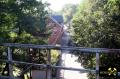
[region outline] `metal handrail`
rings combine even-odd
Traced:
[[[14,47],[28,48],[32,48],[45,49],[51,49],[62,50],[66,50],[73,51],[71,50],[76,51],[80,51],[86,53],[84,52],[90,53],[88,52],[97,53],[95,52],[102,53],[100,52],[104,53],[102,52],[107,53],[112,53],[112,52],[116,53],[120,53],[120,49],[116,49],[102,48],[94,48],[82,47],[78,47],[66,46],[62,46],[48,45],[40,45],[30,44],[26,44],[12,43],[5,43],[1,44],[1,46]]]
[[[13,63],[20,64],[30,65],[35,66],[40,66],[45,68],[49,67],[50,68],[54,68],[67,70],[80,71],[82,73],[88,72],[95,73],[96,73],[96,70],[88,69],[77,68],[69,67],[58,66],[52,65],[42,64],[32,63],[19,61],[16,61],[12,60],[14,61],[2,60],[0,58],[0,61],[3,61],[8,63],[12,63],[13,65]]]
[[[9,63],[9,71],[10,71],[9,75],[11,78],[11,79],[13,78],[12,65],[13,63],[22,64],[37,66],[47,68],[48,72],[47,70],[48,76],[47,74],[47,79],[51,79],[51,74],[50,76],[51,72],[51,68],[62,69],[66,70],[79,71],[82,73],[86,72],[90,72],[94,74],[95,72],[96,76],[96,79],[99,79],[99,63],[100,55],[98,54],[103,53],[120,53],[120,49],[116,49],[100,48],[93,48],[79,47],[63,46],[47,45],[40,45],[30,44],[26,44],[10,43],[2,43],[4,44],[0,44],[0,46],[4,46],[8,47],[8,60],[1,60],[0,58],[0,62],[1,61]],[[51,65],[51,58],[50,49],[60,50],[75,51],[80,51],[80,53],[95,53],[96,55],[96,68],[95,70],[89,69],[83,69],[77,68],[67,67],[59,66]],[[46,64],[28,63],[30,62],[15,61],[13,60],[12,57],[11,47],[14,47],[19,48],[17,47],[24,48],[32,48],[45,49],[49,50],[48,53],[48,63]]]

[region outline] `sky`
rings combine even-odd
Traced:
[[[70,4],[68,3],[73,4],[78,4],[82,2],[82,0],[43,0],[43,2],[48,1],[46,2],[50,3],[50,7],[49,5],[50,9],[52,9],[54,11],[58,11],[62,9],[62,7],[66,4]]]

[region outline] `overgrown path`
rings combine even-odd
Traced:
[[[60,65],[66,67],[82,68],[83,68],[79,62],[78,64],[77,60],[76,62],[77,58],[75,55],[71,54],[70,55],[70,51],[64,50],[61,51]],[[81,73],[77,71],[62,70],[60,70],[60,75],[58,79],[80,79],[80,78],[84,79],[88,79],[87,76],[87,74],[85,73]],[[66,29],[63,33],[61,40],[61,46],[70,46],[68,45],[73,44],[71,40],[70,42],[71,38],[71,37],[68,31]]]

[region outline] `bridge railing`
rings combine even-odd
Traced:
[[[60,47],[62,46],[47,45],[39,45],[29,44],[25,44],[9,43],[5,43],[0,46],[3,46],[7,47],[7,55],[8,53],[7,58],[7,60],[4,60],[0,59],[0,61],[6,62],[9,63],[9,79],[14,79],[13,72],[13,63],[22,64],[33,66],[43,67],[47,69],[47,79],[51,79],[51,75],[52,71],[51,73],[51,68],[62,69],[66,70],[79,71],[84,73],[85,72],[90,72],[96,74],[96,79],[99,79],[99,67],[100,57],[100,53],[120,53],[120,49],[115,49],[99,48],[93,48],[77,47],[70,47],[66,46]],[[56,66],[51,64],[51,49],[60,50],[66,50],[71,51],[75,50],[84,52],[85,53],[92,53],[90,54],[95,53],[96,55],[96,69],[94,70],[90,69],[86,69],[74,68],[68,67]],[[12,50],[11,52],[12,48],[11,50],[12,47],[23,48],[33,48],[42,49],[46,49],[48,50],[47,54],[48,52],[48,63],[46,64],[41,64],[26,62],[20,61],[16,61],[12,59]],[[32,67],[29,67],[29,68],[24,71],[26,71],[30,68]]]

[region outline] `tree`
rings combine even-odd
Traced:
[[[1,24],[0,23],[1,27],[1,34],[0,38],[2,43],[5,42],[20,42],[20,41],[22,37],[21,38],[21,34],[23,37],[23,34],[31,34],[26,36],[32,36],[38,33],[39,35],[39,32],[43,32],[45,27],[45,16],[47,13],[44,8],[45,8],[45,5],[41,3],[43,2],[38,2],[35,0],[9,0],[5,1],[4,0],[0,1],[0,3],[2,8],[1,9],[1,13],[0,18],[1,16],[1,22],[0,20]],[[17,39],[18,37],[20,40],[19,40]],[[13,38],[14,36],[14,40]]]
[[[35,0],[0,0],[0,18],[0,43],[25,43],[42,44],[46,44],[46,38],[41,38],[41,33],[44,33],[46,24],[45,21],[45,17],[47,13],[47,11],[45,9],[46,5],[44,4],[40,1],[39,2]],[[16,52],[17,50],[17,48],[12,48],[13,56],[16,60],[22,60],[27,61],[26,59],[27,57],[25,53],[26,52],[28,52],[24,49],[19,49],[20,53]],[[5,59],[6,57],[5,52],[6,54],[6,48],[1,46],[0,49],[0,58]],[[41,62],[44,62],[44,60],[42,57],[40,58],[43,59]],[[3,66],[3,62],[1,65]]]
[[[120,25],[119,26],[120,19],[120,1],[118,0],[85,0],[83,4],[79,6],[79,10],[78,10],[76,15],[73,19],[73,25],[75,33],[74,37],[73,38],[75,42],[76,42],[78,46],[90,47],[107,48],[120,48],[120,32],[119,34],[120,28],[119,29]],[[109,66],[120,67],[119,58],[120,60],[120,54],[101,54],[101,62],[100,66]],[[83,65],[84,67],[89,68],[94,68],[95,66],[95,61],[94,63],[95,57],[95,55],[86,54],[82,54],[82,52],[79,56],[79,60]],[[93,79],[93,78],[94,77],[90,78]]]
[[[64,5],[60,13],[62,14],[64,18],[64,22],[67,23],[69,23],[73,17],[77,10],[77,6],[79,5],[69,4],[65,4],[67,5]]]

